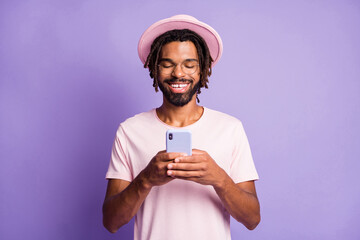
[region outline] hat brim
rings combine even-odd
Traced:
[[[214,66],[219,60],[222,54],[223,48],[222,40],[217,32],[213,28],[206,24],[190,16],[184,15],[178,15],[173,17],[161,20],[151,25],[142,35],[139,41],[138,46],[138,53],[141,61],[144,65],[150,52],[152,43],[157,37],[166,32],[172,30],[179,29],[188,29],[193,31],[200,35],[205,41],[209,49],[211,56],[213,60],[212,66]]]

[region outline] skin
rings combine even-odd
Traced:
[[[196,149],[192,150],[192,157],[182,153],[167,153],[164,151],[159,152],[153,157],[149,163],[132,182],[116,179],[109,179],[106,195],[103,206],[103,224],[110,232],[114,233],[123,225],[129,222],[137,212],[153,186],[160,186],[176,179],[181,179],[187,181],[192,181],[204,185],[212,185],[228,212],[238,221],[251,230],[255,228],[260,221],[260,208],[256,192],[254,181],[243,182],[235,184],[225,171],[219,167],[207,152]],[[196,103],[196,93],[192,98],[189,103],[181,107],[174,106],[163,96],[163,103],[157,110],[158,117],[164,122],[169,125],[177,127],[182,127],[187,126],[199,120],[203,112],[203,108]],[[198,59],[195,45],[191,42],[171,42],[162,47],[161,57],[170,59],[175,63],[180,63],[187,59]],[[178,64],[172,73],[172,77],[181,78],[191,80],[192,87],[199,81],[200,75],[199,69],[193,74],[189,75],[185,75],[182,71],[180,64]],[[160,74],[159,79],[159,84],[163,84],[164,87],[171,91],[170,87],[166,80],[170,77]]]

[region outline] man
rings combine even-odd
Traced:
[[[134,239],[197,239],[231,239],[230,230],[230,215],[250,229],[254,229],[260,221],[260,212],[254,182],[258,177],[252,158],[247,138],[240,121],[233,117],[198,105],[197,101],[202,87],[207,88],[208,78],[211,74],[211,68],[220,58],[222,51],[222,43],[220,37],[213,28],[188,15],[178,15],[155,23],[146,30],[139,41],[138,51],[141,60],[149,70],[156,92],[159,87],[163,94],[163,104],[158,108],[135,116],[120,124],[114,143],[109,168],[106,177],[109,181],[103,208],[103,224],[112,233],[135,217]],[[173,128],[187,129],[192,132],[193,151],[191,157],[183,153],[165,152],[165,132]]]

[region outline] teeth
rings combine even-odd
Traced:
[[[187,86],[187,84],[171,84],[171,87],[176,88],[183,88]]]

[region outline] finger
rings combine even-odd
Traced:
[[[158,159],[158,160],[162,161],[166,161],[173,160],[176,158],[187,156],[187,154],[185,153],[174,152],[166,153],[168,152],[164,152],[162,153],[161,153],[157,155]]]
[[[197,149],[192,149],[192,153],[193,155],[197,155],[206,153],[207,152]]]
[[[203,161],[203,159],[202,155],[193,155],[191,156],[184,156],[175,158],[174,161],[176,163],[198,163]]]
[[[196,171],[198,170],[193,171],[189,171],[173,170],[168,170],[167,173],[168,176],[171,176],[177,178],[199,178],[203,176],[203,171]]]
[[[169,163],[167,166],[168,169],[175,170],[191,171],[200,170],[204,170],[204,164],[200,163]]]

